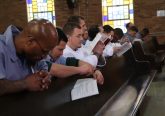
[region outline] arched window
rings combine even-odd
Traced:
[[[102,15],[103,25],[104,25],[108,24],[114,28],[120,28],[125,32],[126,32],[125,25],[126,23],[130,22],[134,23],[134,17],[133,4],[133,0],[102,0]]]
[[[26,0],[27,6],[28,21],[29,21],[35,18],[43,18],[49,20],[51,22],[55,25],[56,25],[55,11],[55,7],[54,2],[56,1],[52,0]]]

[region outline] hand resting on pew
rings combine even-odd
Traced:
[[[95,70],[95,72],[93,74],[93,78],[97,80],[97,83],[102,85],[104,82],[104,78],[102,74],[99,70]]]

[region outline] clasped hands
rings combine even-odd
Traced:
[[[39,71],[37,72],[32,74],[26,77],[25,81],[24,79],[26,89],[30,91],[42,91],[46,89],[48,89],[49,86],[51,82],[51,76],[48,72],[44,71]]]

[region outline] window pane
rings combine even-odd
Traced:
[[[42,18],[46,19],[50,21],[55,25],[56,25],[55,12],[54,4],[55,0],[26,0],[27,6],[28,21],[29,21],[35,18]]]
[[[134,19],[133,1],[134,0],[102,0],[102,13],[103,25],[108,24],[114,28],[119,28],[123,29],[124,33],[126,31],[125,26],[126,23],[131,22],[133,23]]]

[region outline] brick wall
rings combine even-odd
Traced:
[[[67,6],[66,0],[55,0],[56,17],[57,21],[57,26],[63,26],[70,15],[81,15],[86,18],[86,21],[89,27],[92,24],[100,24],[102,23],[101,10],[101,0],[78,0],[77,8],[73,9],[69,9]],[[151,32],[156,32],[165,31],[164,25],[165,26],[164,20],[165,22],[165,17],[156,17],[156,10],[159,9],[164,8],[165,10],[165,5],[164,0],[134,0],[135,18],[135,23],[140,29],[144,27],[146,27],[150,28]],[[26,4],[26,0],[0,0],[0,32],[3,32],[8,25],[12,24],[20,26],[24,26],[27,22]]]
[[[0,0],[0,32],[3,32],[6,28],[8,26],[11,24],[17,25],[20,26],[24,26],[26,24],[27,20],[26,5],[26,0]]]
[[[87,24],[92,25],[90,24],[100,23],[98,24],[102,23],[101,14],[102,16],[101,11],[101,0],[78,0],[78,5],[77,3],[76,8],[72,9],[69,9],[67,6],[66,0],[58,0],[58,1],[56,0],[56,4],[55,4],[57,24],[59,26],[63,26],[69,16],[74,15],[79,15],[83,16],[86,20]]]
[[[140,29],[144,28],[142,27],[147,27],[149,28],[151,32],[165,32],[165,17],[158,17],[157,18],[156,13],[158,9],[164,9],[165,11],[165,0],[134,0],[134,4],[135,16],[135,23],[138,27]]]

